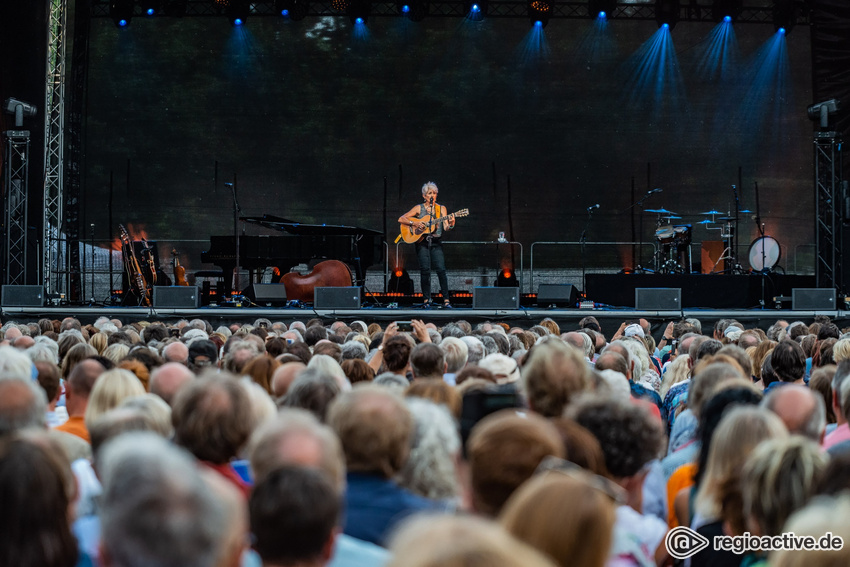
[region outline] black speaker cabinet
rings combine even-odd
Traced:
[[[836,310],[836,291],[832,288],[825,289],[821,288],[792,288],[792,310]]]
[[[551,306],[575,308],[578,300],[578,290],[573,284],[540,284],[538,288],[537,297],[537,307],[549,307]]]
[[[473,309],[518,309],[520,302],[520,293],[518,287],[473,287]]]
[[[285,306],[287,301],[286,290],[284,284],[278,283],[254,283],[246,293],[255,303],[261,306]]]
[[[359,309],[361,305],[361,288],[358,286],[350,286],[346,287],[315,287],[314,306],[317,309]]]
[[[153,286],[153,308],[195,308],[199,307],[200,301],[200,295],[198,286]]]
[[[44,290],[43,286],[37,285],[4,285],[2,288],[2,300],[0,301],[3,307],[42,307],[44,304]]]
[[[635,288],[635,307],[637,310],[656,311],[673,311],[682,309],[681,298],[681,288]]]

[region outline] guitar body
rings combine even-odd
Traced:
[[[400,225],[401,239],[407,243],[415,243],[420,241],[426,236],[435,232],[441,223],[451,217],[464,217],[469,215],[468,209],[463,209],[449,215],[434,218],[432,215],[425,215],[419,218],[415,218],[411,219],[414,225],[421,223],[425,225],[422,229],[417,227],[418,226]]]
[[[344,287],[353,285],[353,279],[350,269],[345,263],[335,260],[327,260],[318,263],[311,271],[306,274],[291,272],[284,275],[279,282],[285,285],[287,300],[295,300],[309,302],[313,302],[315,287]]]
[[[188,283],[185,278],[185,268],[179,262],[177,255],[177,251],[174,249],[172,249],[173,267],[173,272],[175,280],[175,285],[180,286],[188,286]]]

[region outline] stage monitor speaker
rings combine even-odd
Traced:
[[[2,300],[0,301],[3,307],[42,307],[44,304],[44,287],[39,285],[4,285],[2,288]]]
[[[345,287],[315,287],[314,306],[317,309],[359,309],[361,306],[361,287],[357,286],[349,286]]]
[[[153,308],[198,308],[200,304],[200,295],[198,286],[153,286]]]
[[[285,306],[287,301],[285,285],[281,283],[254,283],[246,292],[250,299],[260,306]]]
[[[518,309],[520,302],[520,293],[518,287],[473,287],[473,309]]]
[[[635,288],[635,307],[637,310],[656,311],[677,311],[682,309],[681,300],[681,288]]]
[[[792,288],[792,310],[836,310],[836,291],[832,288]]]
[[[578,300],[578,290],[573,284],[540,284],[537,293],[537,307],[549,307],[551,306],[575,308]]]

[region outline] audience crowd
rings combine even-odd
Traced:
[[[850,565],[850,332],[821,316],[812,323],[778,321],[765,331],[724,318],[705,330],[698,319],[683,319],[652,330],[645,320],[625,322],[609,337],[592,315],[568,330],[548,318],[529,328],[459,320],[441,327],[412,320],[410,331],[361,321],[254,322],[213,328],[206,320],[122,323],[105,317],[85,325],[73,317],[22,324],[7,321],[0,329],[0,565],[20,567],[265,566],[656,566]],[[707,548],[686,554],[668,534],[687,528],[713,542],[717,536],[739,536],[739,542],[786,534],[841,537],[849,546],[830,550]]]

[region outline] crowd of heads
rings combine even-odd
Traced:
[[[203,319],[125,323],[102,317],[87,325],[72,317],[0,326],[0,499],[4,504],[0,564],[22,566],[133,566],[326,565],[589,566],[670,563],[664,537],[672,527],[687,526],[705,535],[850,534],[850,522],[831,510],[850,510],[850,333],[822,316],[809,323],[778,321],[765,330],[725,318],[705,326],[691,318],[652,325],[645,320],[627,321],[608,334],[591,315],[570,326],[548,319],[522,327],[499,322],[411,323],[411,332],[392,322],[258,320],[215,327]],[[768,556],[778,565],[803,565],[801,553],[783,549]],[[695,564],[740,564],[740,556],[695,556]],[[848,551],[819,551],[824,564],[846,564]]]

